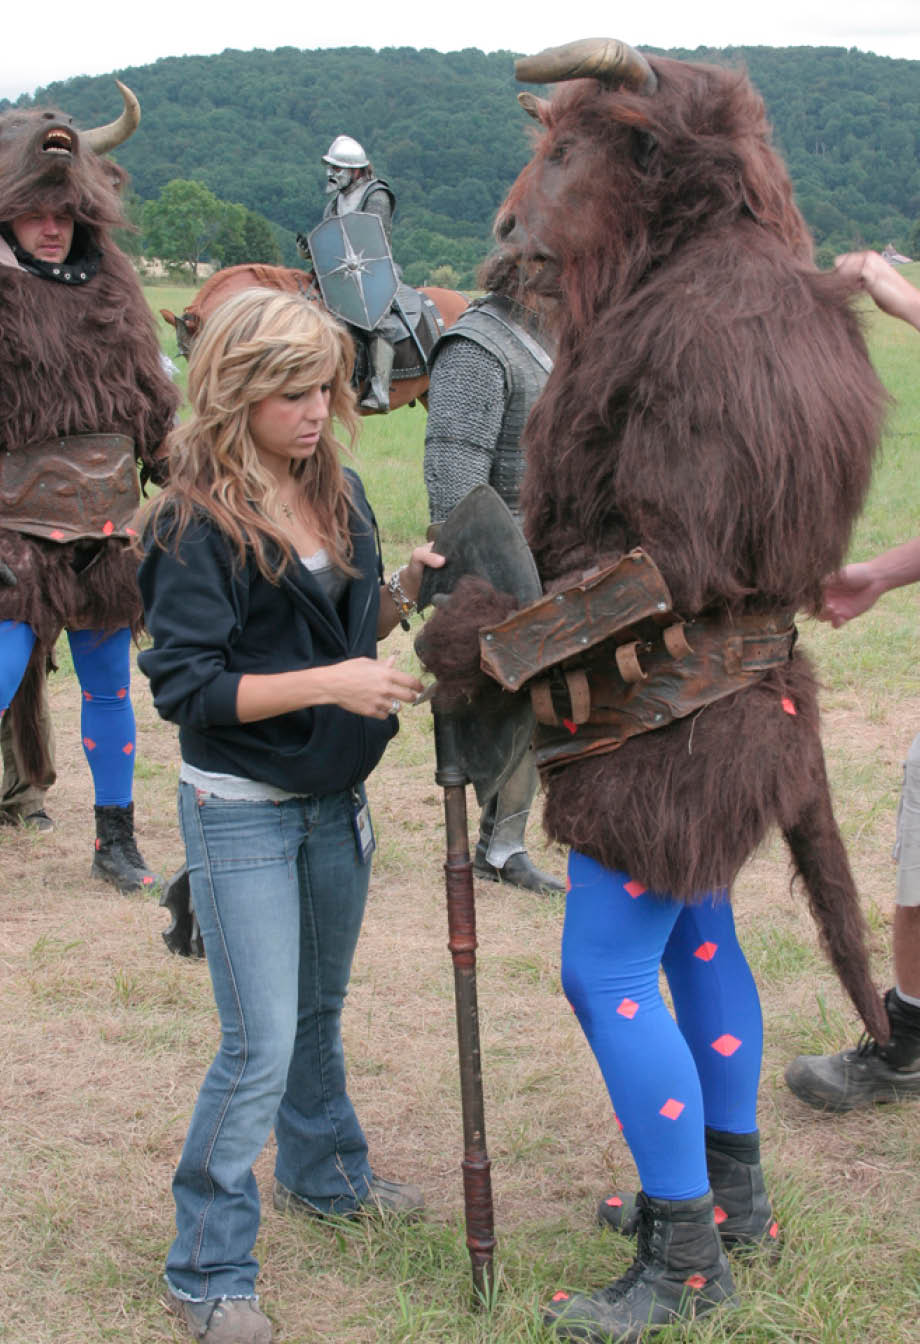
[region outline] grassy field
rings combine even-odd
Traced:
[[[451,973],[443,905],[441,802],[434,780],[430,714],[421,709],[403,714],[401,731],[370,784],[379,845],[371,896],[344,1021],[352,1090],[380,1174],[419,1181],[428,1196],[429,1216],[413,1227],[302,1225],[270,1209],[272,1150],[262,1155],[256,1173],[268,1204],[257,1248],[261,1292],[280,1344],[438,1341],[447,1344],[538,1344],[540,1306],[557,1287],[601,1285],[630,1263],[629,1245],[592,1222],[598,1196],[635,1178],[597,1071],[558,984],[561,901],[479,886],[480,1002],[488,1131],[496,1209],[499,1279],[492,1309],[473,1313],[462,1223],[461,1142]],[[0,1113],[4,1197],[0,1210],[0,1340],[5,1344],[150,1344],[187,1338],[162,1310],[161,1265],[172,1234],[171,1174],[200,1081],[217,1041],[207,968],[168,956],[159,937],[165,915],[150,898],[125,899],[89,878],[92,824],[88,777],[79,744],[77,686],[66,670],[53,680],[60,776],[47,804],[58,825],[50,838],[0,831]],[[765,1167],[786,1243],[780,1263],[738,1266],[741,1309],[688,1331],[666,1331],[661,1344],[690,1337],[702,1344],[920,1344],[920,1106],[904,1104],[831,1119],[804,1107],[785,1090],[781,1074],[791,1055],[853,1044],[860,1028],[822,956],[802,897],[790,892],[786,854],[775,839],[750,861],[736,888],[739,931],[761,989],[767,1025],[761,1106]],[[836,802],[871,928],[879,984],[890,984],[891,847],[901,763],[920,721],[916,592],[902,589],[844,631],[804,622],[801,635],[823,673],[826,747]],[[874,358],[895,399],[871,497],[852,546],[856,558],[917,533],[920,432],[920,335],[874,312],[868,313]],[[419,407],[365,423],[357,462],[377,511],[391,563],[403,557],[426,523],[421,465],[425,413]],[[139,722],[137,801],[141,845],[150,863],[168,873],[182,860],[173,807],[178,756],[173,729],[156,718],[142,677],[132,689]],[[534,818],[531,848],[542,865],[562,874],[565,856],[544,844]],[[411,639],[398,630],[385,648],[411,663]],[[183,295],[156,288],[151,304],[181,309]]]

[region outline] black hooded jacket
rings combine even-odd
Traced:
[[[360,574],[350,581],[340,615],[305,566],[290,565],[277,585],[264,578],[250,553],[244,567],[226,536],[207,518],[191,523],[178,544],[164,549],[150,538],[138,575],[153,647],[140,653],[137,664],[149,679],[158,713],[179,725],[182,759],[202,770],[234,774],[297,793],[325,795],[341,791],[366,779],[399,726],[394,714],[383,720],[358,715],[334,705],[319,705],[255,722],[240,723],[236,711],[237,688],[242,675],[274,673],[327,665],[355,657],[375,657],[382,564],[373,516],[358,476],[346,470],[352,497],[350,520],[354,564]]]

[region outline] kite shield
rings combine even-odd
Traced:
[[[350,325],[369,333],[374,330],[389,311],[400,285],[381,220],[377,215],[364,212],[354,212],[328,218],[310,233],[308,243],[315,274],[325,304],[329,311]]]
[[[537,567],[518,523],[494,488],[482,484],[471,490],[451,512],[436,533],[435,550],[446,557],[446,564],[439,569],[425,568],[417,604],[422,611],[438,594],[450,594],[463,575],[473,575],[488,580],[497,591],[513,595],[525,607],[543,595]],[[480,806],[493,796],[514,771],[530,745],[535,723],[529,695],[508,696],[501,715],[483,713],[482,709],[452,710],[447,716],[457,725],[452,737],[458,757],[455,764],[473,785]]]

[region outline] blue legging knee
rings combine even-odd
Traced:
[[[621,872],[614,872],[573,850],[568,861],[570,881],[562,943],[562,984],[596,1057],[645,1192],[658,1198],[689,1199],[707,1190],[704,1126],[745,1134],[756,1129],[756,1101],[762,1053],[762,1019],[756,986],[737,939],[730,903],[717,892],[690,906],[648,891]],[[659,968],[664,968],[674,1005],[676,1022],[661,996]]]
[[[97,631],[68,631],[68,638],[81,693],[81,734],[94,785],[95,803],[101,806],[124,806],[131,802],[136,741],[136,725],[130,697],[130,631],[123,629],[110,635]],[[35,634],[29,625],[20,622],[4,621],[0,623],[0,713],[5,712],[21,682],[35,642]]]

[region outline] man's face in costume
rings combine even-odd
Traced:
[[[334,191],[345,190],[352,182],[354,170],[350,168],[337,167],[329,165],[327,169],[327,194]]]
[[[21,248],[39,260],[51,263],[59,263],[65,260],[70,251],[73,239],[74,221],[70,215],[48,211],[36,211],[17,216],[9,224]]]

